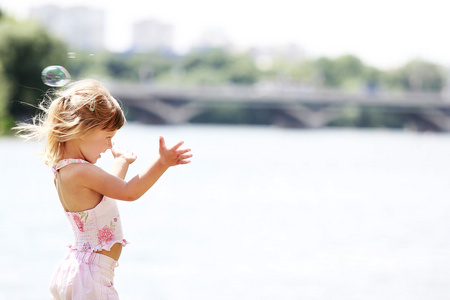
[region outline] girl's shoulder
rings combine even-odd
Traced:
[[[58,176],[67,183],[73,186],[80,186],[89,187],[93,184],[99,180],[103,180],[105,176],[105,171],[99,167],[91,163],[87,162],[81,162],[77,163],[73,163],[65,164],[63,169],[56,170]]]
[[[56,177],[60,170],[64,168],[64,173],[70,173],[74,172],[79,173],[88,173],[95,169],[100,169],[100,168],[89,162],[82,159],[64,159],[60,161],[54,166],[51,168]],[[81,174],[75,174],[78,175],[83,175]]]
[[[70,158],[68,159],[64,159],[58,162],[56,165],[52,166],[52,170],[55,176],[57,176],[58,171],[63,168],[69,165],[76,164],[90,164],[90,163],[82,159],[74,159]]]
[[[64,159],[58,162],[54,167],[57,171],[58,170],[68,165],[73,164],[78,164],[83,163],[90,164],[89,162],[82,159],[76,159],[71,158],[67,159]]]

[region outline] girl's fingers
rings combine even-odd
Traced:
[[[181,149],[183,150],[179,150],[178,149],[177,154],[181,155],[191,151],[191,149]]]
[[[159,138],[159,144],[160,148],[164,148],[166,147],[164,138],[161,136]]]
[[[187,164],[191,162],[190,160],[187,160],[193,156],[192,154],[186,154],[184,155],[180,155],[179,157],[178,164]]]
[[[175,145],[175,146],[170,149],[172,150],[177,150],[184,142],[185,141],[180,141],[180,142]]]
[[[190,148],[186,149],[179,149],[184,143],[184,141],[179,141],[176,145],[169,149],[166,148],[165,139],[161,136],[160,135],[159,140],[160,151],[163,150],[164,155],[167,155],[172,157],[171,159],[174,164],[187,164],[191,161],[186,159],[193,157],[192,156],[192,154],[185,154],[191,151],[191,149]]]
[[[194,155],[190,154],[187,154],[189,155],[181,155],[180,154],[179,159],[183,160],[189,158],[190,158]]]
[[[181,160],[177,163],[180,164],[187,164],[191,162],[190,160]]]

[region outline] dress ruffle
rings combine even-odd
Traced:
[[[99,244],[93,247],[90,244],[88,245],[85,244],[76,246],[76,245],[69,244],[68,247],[71,249],[79,251],[92,252],[97,252],[103,250],[110,251],[113,245],[119,243],[123,245],[121,246],[125,246],[130,243],[124,239],[120,240],[122,241],[118,240],[104,245]]]

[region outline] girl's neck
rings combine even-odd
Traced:
[[[62,155],[62,159],[81,159],[86,160],[80,149],[79,144],[77,140],[71,140],[66,142],[61,145],[61,149],[63,153]]]

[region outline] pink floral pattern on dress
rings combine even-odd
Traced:
[[[79,231],[84,232],[84,224],[81,219],[81,217],[77,214],[73,214],[73,219],[75,222],[79,230]]]
[[[98,242],[101,244],[106,244],[110,242],[114,239],[115,235],[114,234],[115,228],[109,227],[106,225],[101,229],[99,230],[97,235],[98,239]]]
[[[85,221],[86,223],[89,215],[89,213],[87,212],[76,212],[78,213],[73,213],[71,214],[74,221],[78,228],[80,232],[85,232],[84,227]]]
[[[89,242],[87,242],[83,244],[83,250],[87,251],[91,250],[91,246]]]

